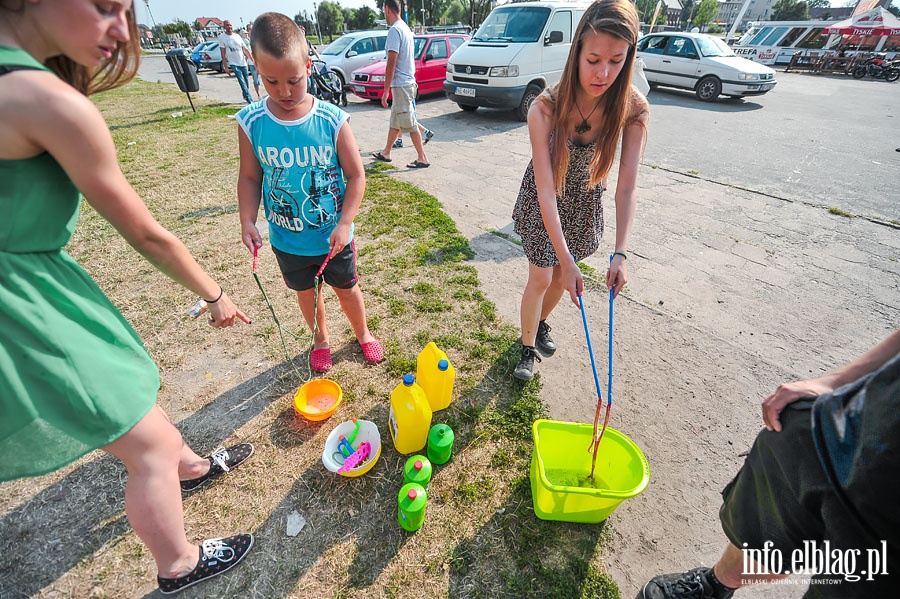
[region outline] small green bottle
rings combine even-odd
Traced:
[[[416,455],[409,458],[406,462],[404,468],[404,477],[403,484],[414,483],[418,484],[427,490],[432,474],[432,467],[430,461],[424,456],[420,455]]]
[[[454,438],[454,434],[451,428],[445,424],[438,424],[431,428],[428,436],[427,451],[428,457],[433,464],[443,464],[449,461],[451,457]]]
[[[413,532],[418,530],[422,526],[425,516],[427,500],[427,494],[425,490],[422,486],[415,483],[410,483],[403,486],[398,495],[398,521],[401,527],[408,531]]]

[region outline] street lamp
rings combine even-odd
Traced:
[[[149,16],[154,28],[157,26],[153,17],[152,12],[150,8],[150,4],[149,0],[144,0],[148,13]]]

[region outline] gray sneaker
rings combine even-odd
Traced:
[[[513,375],[516,379],[530,381],[533,377],[533,372],[534,360],[541,362],[540,355],[536,352],[534,347],[526,346],[522,346],[520,359],[514,370]]]
[[[392,148],[402,148],[403,146],[403,142],[402,137],[398,137],[393,144]]]
[[[636,599],[729,599],[734,595],[734,590],[724,586],[715,578],[711,568],[700,567],[683,573],[660,575],[653,578],[647,582],[639,593]]]
[[[536,335],[535,348],[545,357],[549,357],[553,355],[557,349],[557,346],[550,336],[549,334],[552,329],[543,319],[539,323],[538,329]]]
[[[423,133],[423,145],[428,143],[434,136],[434,132],[429,129],[425,129]]]

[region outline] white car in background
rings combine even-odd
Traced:
[[[639,40],[636,53],[645,63],[644,72],[651,86],[665,86],[693,90],[701,101],[714,102],[721,94],[735,98],[765,94],[772,90],[777,83],[774,70],[769,67],[738,56],[721,39],[705,34],[682,32],[649,33]]]
[[[385,47],[388,30],[374,30],[370,31],[361,31],[345,34],[318,52],[329,69],[337,74],[345,87],[350,81],[352,72],[385,58]]]

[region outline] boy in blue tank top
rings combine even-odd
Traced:
[[[323,279],[333,288],[361,346],[366,363],[374,364],[383,360],[383,348],[367,327],[364,301],[358,283],[353,224],[365,190],[365,174],[347,113],[306,93],[311,66],[307,43],[299,27],[286,15],[271,12],[260,15],[252,25],[251,50],[268,97],[247,106],[235,115],[239,126],[240,166],[238,192],[243,243],[252,251],[263,244],[256,224],[261,201],[268,224],[270,241],[287,286],[296,291],[301,312],[315,336],[310,359],[313,370],[322,373],[333,367],[322,294],[316,303],[315,275],[324,263]]]

